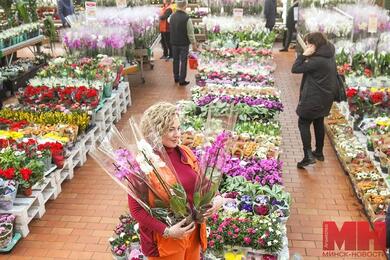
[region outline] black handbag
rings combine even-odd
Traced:
[[[336,97],[335,98],[335,102],[338,102],[347,101],[346,90],[345,78],[344,76],[337,73],[336,73],[337,91]]]

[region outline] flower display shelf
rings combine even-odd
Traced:
[[[333,134],[329,122],[326,120],[326,128],[330,141],[343,168],[345,173],[349,176],[350,183],[356,196],[363,206],[365,214],[372,224],[373,222],[380,220],[384,220],[385,216],[382,214],[386,207],[386,201],[390,199],[389,197],[390,187],[387,174],[383,174],[379,165],[375,162],[373,153],[366,150],[367,137],[358,131],[353,131],[354,140],[351,140],[352,144],[355,140],[362,145],[364,153],[367,155],[368,164],[370,164],[374,167],[369,171],[365,168],[363,168],[357,172],[350,160],[341,154],[339,150],[336,138]],[[362,173],[362,171],[366,172],[376,172],[379,177],[378,181],[366,181],[366,179],[361,180],[357,179],[357,174]],[[352,129],[353,122],[351,116],[349,116],[348,109],[345,108],[345,104],[340,103],[335,110],[339,111],[347,121],[346,121]],[[378,195],[372,193],[364,190],[362,185],[366,185],[370,184],[374,184],[374,186],[368,189],[378,191]],[[384,201],[382,202],[374,202],[379,199]],[[375,212],[374,205],[379,212]],[[385,194],[381,192],[385,190]],[[378,207],[382,204],[382,208]]]
[[[11,251],[22,237],[22,235],[18,232],[16,232],[13,236],[11,241],[9,242],[8,246],[4,248],[0,248],[0,253],[7,253]]]
[[[34,46],[40,44],[44,40],[44,36],[42,35],[40,35],[25,41],[9,47],[5,48],[0,51],[0,57],[6,57],[7,63],[9,66],[11,63],[13,58],[13,54],[19,50],[24,48],[27,47]],[[10,55],[11,55],[9,58],[7,57]]]
[[[74,168],[83,166],[87,159],[87,154],[102,134],[105,133],[106,129],[102,130],[98,126],[94,126],[81,136],[79,136],[76,142],[71,148],[65,149],[65,157],[64,166],[60,169],[53,167],[46,172],[44,181],[40,184],[36,184],[32,188],[33,191],[31,197],[18,196],[15,200],[13,208],[7,211],[0,210],[0,213],[11,213],[16,216],[15,223],[15,229],[25,238],[29,233],[28,225],[33,218],[40,218],[46,213],[45,205],[47,201],[56,199],[62,190],[61,186],[65,179],[72,179],[74,175]],[[117,111],[115,118],[119,122],[121,115],[130,104],[131,99],[130,95],[130,91],[128,83],[120,83],[118,90],[113,91],[112,97],[107,100],[102,109],[97,112],[104,124],[108,129],[114,123],[114,117],[107,112]]]

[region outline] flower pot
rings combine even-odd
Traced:
[[[0,195],[0,209],[7,210],[8,210],[12,209],[15,198],[16,198],[17,190],[18,187],[16,186],[17,187],[13,187],[13,191],[10,193],[4,195]]]
[[[52,156],[53,162],[57,167],[57,168],[62,169],[64,165],[65,159],[63,155],[64,154],[56,154]]]
[[[30,188],[22,188],[23,195],[27,197],[31,196],[32,194],[32,187],[28,187]]]
[[[13,224],[11,223],[2,223],[1,225],[0,223],[0,227],[2,227],[6,228],[7,231],[0,236],[0,248],[4,248],[8,246],[8,245],[12,239],[13,235]]]
[[[106,83],[104,86],[103,91],[104,97],[108,98],[111,97],[112,93],[112,85],[110,83]]]

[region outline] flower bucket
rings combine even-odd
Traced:
[[[198,59],[196,58],[197,57],[191,54],[189,57],[188,61],[190,69],[195,70],[197,69],[198,65]]]
[[[103,93],[104,97],[108,98],[111,97],[112,93],[112,85],[110,83],[106,83],[104,84]]]
[[[0,195],[0,209],[4,210],[8,210],[12,209],[15,198],[16,198],[17,190],[18,187],[17,186],[15,187],[6,187],[14,190],[9,193],[4,195]]]
[[[3,233],[4,234],[0,236],[0,248],[4,248],[8,246],[8,245],[12,239],[13,235],[13,224],[11,223],[2,223],[0,226],[1,227],[5,228],[7,231]]]

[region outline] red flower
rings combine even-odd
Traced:
[[[23,180],[28,181],[30,178],[32,174],[32,170],[28,168],[22,168],[21,170],[20,168],[20,173],[22,176]]]
[[[370,69],[366,68],[365,70],[364,68],[364,75],[367,77],[371,77],[372,75],[372,71]]]
[[[350,98],[355,96],[358,92],[358,90],[354,88],[348,88],[346,92],[347,97],[348,97]]]
[[[371,101],[375,104],[384,102],[383,101],[384,93],[379,91],[372,93],[370,97],[371,97]]]
[[[5,170],[0,170],[0,175],[6,178],[7,179],[11,180],[12,179],[15,177],[15,169],[13,168],[9,168]]]

